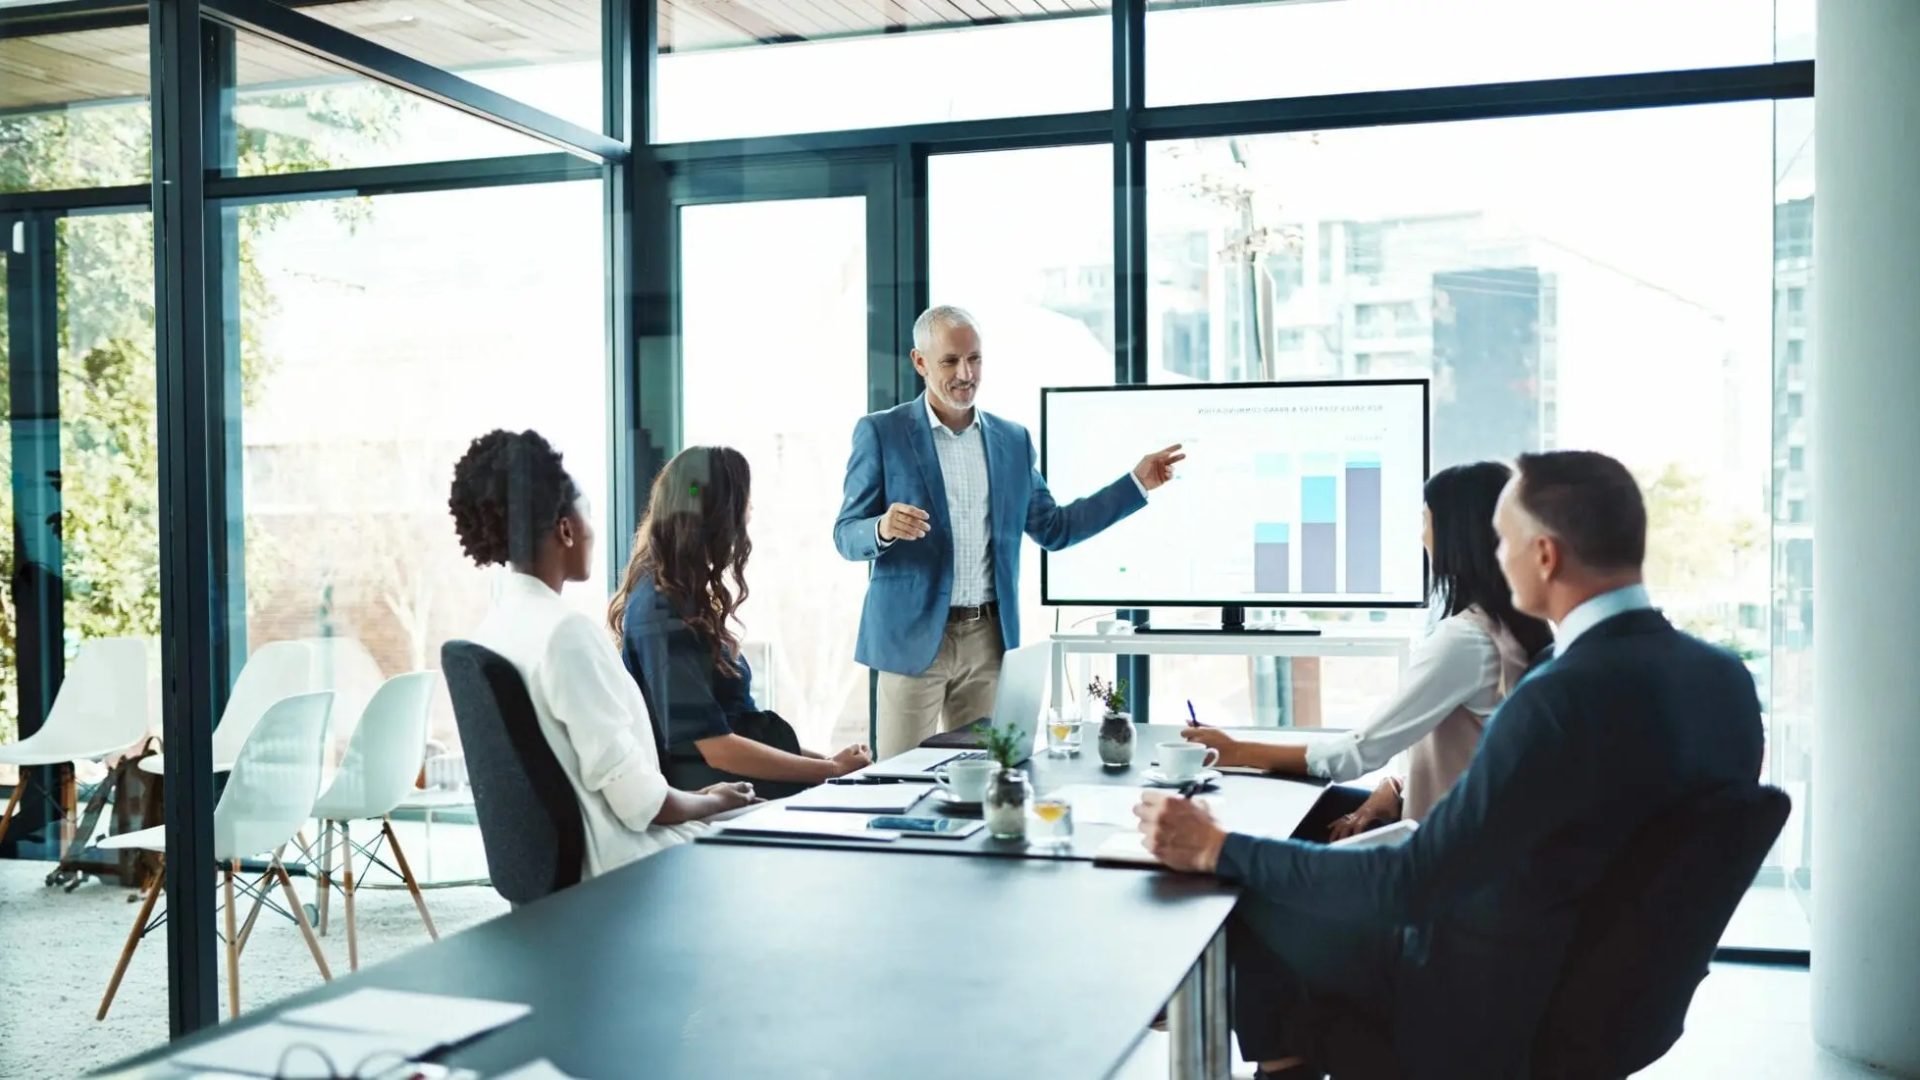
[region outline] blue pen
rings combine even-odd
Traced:
[[[1194,727],[1202,726],[1198,720],[1193,704],[1189,698],[1186,702],[1189,713],[1189,726]]]

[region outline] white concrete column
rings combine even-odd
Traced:
[[[1813,1024],[1816,1041],[1839,1055],[1920,1077],[1920,0],[1821,0],[1818,10],[1813,360],[1816,726],[1813,778]]]

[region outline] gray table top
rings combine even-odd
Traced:
[[[580,1077],[853,1077],[975,1080],[1012,1074],[1057,1079],[1105,1076],[1118,1066],[1226,919],[1236,893],[1211,878],[1101,868],[1081,862],[1025,863],[999,859],[907,858],[864,851],[808,851],[771,847],[682,845],[397,959],[240,1018],[239,1027],[365,986],[465,995],[531,1004],[533,1015],[438,1057],[489,1076],[542,1056]],[[233,1030],[227,1024],[119,1067],[149,1064],[171,1050]]]
[[[1071,847],[1060,849],[1033,842],[994,840],[984,830],[964,839],[926,839],[909,834],[889,843],[789,836],[714,834],[702,837],[702,843],[805,847],[827,847],[898,852],[1034,859],[1091,860],[1101,843],[1118,828],[1132,827],[1076,821]],[[1321,779],[1225,774],[1212,795],[1215,812],[1230,829],[1256,835],[1280,838],[1289,837],[1314,805],[1327,783]],[[1036,795],[1044,795],[1073,784],[1144,789],[1154,762],[1154,746],[1179,739],[1178,725],[1136,725],[1135,759],[1129,767],[1115,769],[1102,766],[1093,744],[1091,730],[1079,756],[1068,758],[1037,756],[1025,765]],[[931,793],[908,813],[915,817],[947,817]]]

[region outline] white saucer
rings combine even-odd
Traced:
[[[1210,768],[1204,769],[1188,780],[1175,780],[1168,777],[1161,769],[1156,767],[1148,771],[1145,778],[1149,785],[1157,787],[1179,788],[1189,783],[1204,785],[1216,782],[1223,777],[1218,770]]]
[[[931,794],[934,802],[938,808],[944,811],[963,813],[978,812],[982,810],[983,804],[980,800],[970,801],[964,800],[948,789],[936,786]]]

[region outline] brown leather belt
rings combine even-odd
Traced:
[[[997,617],[997,602],[989,602],[983,605],[967,607],[955,606],[949,608],[948,623],[968,623]]]

